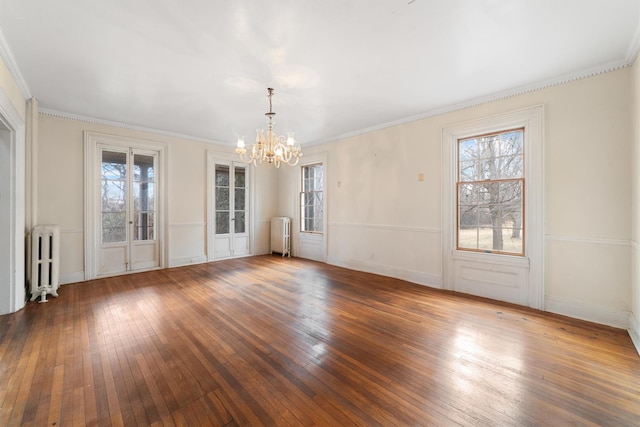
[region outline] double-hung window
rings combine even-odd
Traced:
[[[323,190],[323,163],[307,165],[301,167],[302,177],[300,199],[301,212],[300,219],[301,220],[300,229],[303,232],[323,234],[323,201],[324,195]]]
[[[457,213],[457,250],[463,250],[524,256],[524,194],[523,145],[524,129],[513,129],[490,134],[475,136],[458,140]]]

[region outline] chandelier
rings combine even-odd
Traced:
[[[292,132],[287,132],[287,136],[282,135],[278,136],[273,130],[274,122],[273,120],[276,113],[272,111],[272,100],[274,89],[268,87],[269,111],[265,114],[268,118],[266,136],[263,130],[258,130],[255,142],[249,153],[245,146],[244,136],[239,137],[235,151],[244,162],[256,164],[264,162],[275,165],[278,169],[281,163],[285,163],[291,166],[295,166],[302,155],[300,144],[296,143]]]

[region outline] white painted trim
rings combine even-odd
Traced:
[[[442,287],[442,277],[417,271],[404,269],[388,265],[384,265],[376,262],[370,262],[355,260],[347,260],[336,257],[330,256],[326,258],[328,264],[350,269],[391,277],[421,285],[441,289]]]
[[[294,217],[291,222],[291,247],[293,256],[302,256],[301,252],[302,242],[320,242],[321,248],[321,259],[316,261],[327,262],[328,254],[328,202],[331,190],[328,184],[329,180],[329,169],[328,155],[326,151],[322,151],[305,156],[303,160],[296,167],[296,195],[293,199],[295,204],[294,213]],[[323,214],[323,234],[313,233],[301,232],[301,217],[302,215],[299,196],[302,191],[302,167],[319,164],[320,162],[323,166]]]
[[[421,233],[440,234],[442,229],[437,228],[419,227],[377,224],[353,223],[333,222],[329,222],[328,225],[330,227],[343,228],[352,228],[375,229],[394,231],[417,233]]]
[[[530,266],[530,260],[528,257],[514,256],[499,254],[491,254],[491,256],[487,256],[487,254],[477,252],[452,250],[450,256],[454,259],[479,263],[516,267],[523,267],[528,269]]]
[[[0,29],[0,56],[3,60],[22,94],[24,100],[30,99],[32,96],[29,88],[16,62],[11,49],[8,44],[1,28]]]
[[[623,329],[629,329],[630,315],[628,311],[577,301],[561,298],[547,296],[545,299],[545,309],[550,312],[588,321]]]
[[[630,327],[628,332],[635,347],[640,356],[640,323],[631,312],[629,318]]]
[[[557,241],[575,243],[584,244],[603,245],[624,246],[628,246],[632,245],[632,242],[628,240],[618,239],[588,238],[576,237],[567,236],[546,235],[545,238],[548,241]]]
[[[207,257],[204,255],[193,257],[185,257],[170,259],[169,262],[169,268],[179,267],[189,265],[207,263]]]
[[[10,257],[9,264],[13,269],[14,274],[10,275],[9,283],[1,286],[9,286],[9,309],[11,313],[24,308],[26,301],[25,274],[25,238],[27,233],[25,229],[26,199],[26,180],[25,161],[26,157],[25,140],[26,129],[24,121],[7,95],[0,86],[0,121],[9,131],[10,194],[9,205],[9,241],[1,244],[8,244]]]
[[[25,168],[26,190],[26,214],[25,218],[27,231],[31,231],[33,227],[37,225],[38,211],[38,177],[39,127],[39,101],[35,98],[31,98],[27,103],[26,120],[27,124],[25,137],[26,139],[26,155]]]
[[[640,243],[637,242],[633,240],[631,240],[630,243],[631,247],[635,249],[640,250]]]
[[[84,268],[85,280],[90,280],[97,277],[97,256],[96,252],[99,224],[99,219],[95,200],[97,181],[96,165],[98,152],[97,144],[102,144],[126,148],[142,149],[158,152],[158,201],[158,232],[160,264],[159,268],[164,268],[168,264],[169,252],[169,240],[168,225],[170,216],[168,198],[168,181],[169,171],[168,167],[169,147],[167,143],[96,132],[84,131],[84,219],[85,263]],[[143,270],[135,270],[139,272]]]
[[[526,257],[530,260],[528,276],[527,306],[542,310],[544,306],[544,156],[544,106],[538,105],[527,108],[448,126],[442,129],[442,225],[443,287],[454,290],[455,267],[452,255],[455,249],[454,236],[456,212],[454,188],[457,177],[456,145],[459,139],[486,133],[521,127],[525,127],[525,137],[530,143],[524,145],[525,173],[526,186],[525,197],[526,217],[525,221],[526,245]],[[492,254],[482,254],[496,262],[505,258],[503,256]]]
[[[206,155],[206,221],[206,258],[208,262],[216,261],[223,258],[215,258],[215,246],[214,242],[215,238],[215,209],[214,205],[215,201],[213,197],[215,185],[214,181],[215,169],[216,163],[223,163],[231,166],[238,165],[246,166],[247,179],[248,185],[248,207],[247,212],[249,216],[247,223],[249,236],[249,252],[248,257],[255,253],[256,242],[254,218],[257,216],[255,211],[256,201],[256,184],[255,179],[256,174],[250,163],[239,161],[237,155],[231,151],[207,150]],[[243,257],[246,255],[242,255],[234,257]]]
[[[107,120],[76,114],[63,112],[51,109],[41,108],[40,113],[48,116],[65,119],[79,121],[96,125],[100,125],[129,130],[142,132],[188,140],[220,145],[234,145],[236,142],[228,143],[223,143],[209,139],[167,131],[139,126],[121,122]]]

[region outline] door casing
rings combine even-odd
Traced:
[[[139,271],[163,268],[167,265],[168,236],[166,214],[168,210],[165,193],[167,186],[167,178],[168,150],[166,144],[151,141],[93,132],[84,131],[85,157],[85,280],[89,280],[99,277],[121,274],[128,274],[134,271],[110,272],[100,274],[99,264],[100,260],[101,230],[100,184],[101,146],[107,146],[152,152],[157,153],[156,188],[157,205],[156,228],[158,243],[158,250],[159,266],[150,268],[143,268],[135,270]]]

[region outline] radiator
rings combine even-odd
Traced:
[[[290,257],[290,218],[286,217],[273,217],[271,220],[271,253],[281,253],[283,257],[286,255]]]
[[[31,233],[30,246],[30,273],[29,277],[31,292],[31,302],[40,297],[40,303],[47,302],[47,294],[57,297],[58,295],[57,290],[59,286],[59,227],[56,225],[39,225],[34,227]]]

